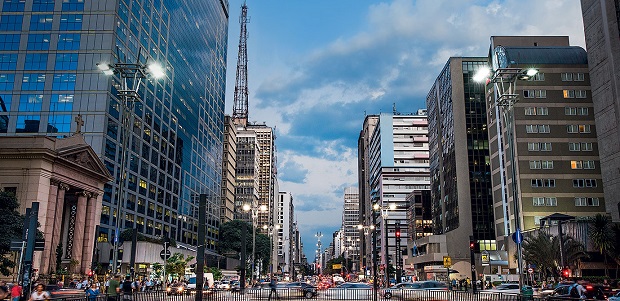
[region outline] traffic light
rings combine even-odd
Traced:
[[[568,278],[570,275],[570,269],[566,268],[565,267],[562,271],[562,276],[566,278]]]
[[[475,251],[476,249],[476,243],[474,239],[472,238],[474,237],[470,237],[470,244],[469,242],[470,251]]]
[[[395,230],[395,236],[396,238],[400,238],[401,237],[401,233],[400,226],[401,225],[397,224]]]
[[[89,271],[88,274],[89,277],[92,277],[93,275],[93,271]]]

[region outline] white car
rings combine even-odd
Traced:
[[[328,299],[333,300],[342,299],[351,300],[370,300],[372,297],[373,290],[371,286],[367,284],[363,283],[356,283],[348,282],[333,288],[330,288],[325,291],[325,295]]]
[[[614,295],[608,298],[608,301],[620,301],[620,292],[619,292]]]
[[[500,285],[493,289],[484,290],[481,292],[490,293],[513,294],[519,294],[520,292],[519,288],[519,284],[505,283],[504,284],[500,284]]]

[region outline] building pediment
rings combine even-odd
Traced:
[[[77,144],[75,145],[71,145],[63,148],[57,149],[58,158],[68,161],[77,167],[78,166],[83,168],[89,172],[94,174],[107,181],[111,180],[113,178],[103,163],[89,145],[85,144]]]

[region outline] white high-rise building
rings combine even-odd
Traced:
[[[357,187],[349,187],[344,189],[344,201],[342,221],[342,226],[343,234],[342,239],[343,251],[348,260],[353,260],[353,262],[357,262],[360,253],[359,249],[360,245],[360,232],[358,228],[360,211],[359,200],[359,193]],[[352,271],[357,271],[356,264],[353,267]]]
[[[293,254],[292,253],[295,240],[295,235],[294,211],[293,198],[290,192],[280,192],[276,202],[277,210],[276,208],[277,215],[276,222],[280,227],[277,232],[277,242],[276,246],[277,250],[277,263],[278,271],[275,273],[290,273],[292,269]]]

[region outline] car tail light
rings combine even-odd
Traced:
[[[592,290],[594,287],[591,285],[587,285],[586,288],[588,290]]]

